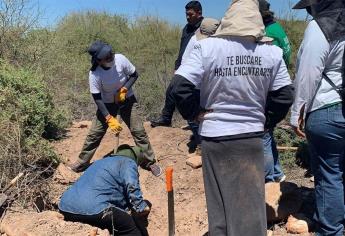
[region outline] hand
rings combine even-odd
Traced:
[[[304,130],[303,132],[304,128],[304,119],[300,117],[298,120],[298,127],[293,127],[294,131],[296,134],[298,136],[302,138],[305,138],[306,136]]]
[[[115,103],[123,103],[125,101],[128,90],[126,87],[121,87],[123,88],[120,88],[115,98]]]
[[[151,210],[150,206],[146,206],[143,210],[144,211],[138,212],[137,212],[133,210],[132,209],[131,215],[137,217],[147,217],[149,214]]]
[[[207,110],[205,110],[200,112],[196,118],[195,121],[198,123],[203,121],[204,120],[204,116],[209,113],[213,112],[213,110],[211,109]]]
[[[306,136],[304,130],[304,110],[305,106],[304,104],[300,111],[300,114],[298,120],[298,127],[293,126],[294,131],[298,137],[305,138]]]
[[[117,119],[110,115],[109,114],[106,118],[106,121],[109,127],[115,134],[119,134],[122,129],[121,125]]]

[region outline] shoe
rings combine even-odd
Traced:
[[[280,183],[284,182],[286,179],[286,175],[285,174],[280,177],[276,179],[275,178],[275,182]]]
[[[157,177],[161,175],[162,173],[162,169],[159,165],[155,164],[153,164],[149,166],[149,168],[152,174]]]
[[[82,163],[81,162],[77,160],[77,161],[73,162],[75,163],[70,163],[66,164],[66,167],[72,171],[77,173],[85,171],[91,164],[90,162]]]
[[[153,128],[158,126],[162,126],[169,127],[171,126],[171,120],[163,119],[165,118],[161,117],[155,120],[151,120],[151,127],[153,127]]]

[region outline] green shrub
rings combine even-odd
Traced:
[[[54,107],[51,96],[48,91],[47,85],[40,76],[28,70],[10,65],[5,62],[0,60],[0,150],[0,162],[1,184],[5,183],[28,165],[35,165],[38,163],[47,165],[53,162],[57,163],[58,159],[49,142],[42,137],[51,139],[58,138],[62,133],[63,128],[67,126],[67,122],[63,115],[63,113]]]

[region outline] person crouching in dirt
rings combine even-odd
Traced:
[[[263,236],[267,234],[264,182],[264,159],[262,138],[264,130],[266,99],[269,93],[273,100],[268,105],[268,118],[273,122],[276,111],[286,104],[292,104],[293,98],[293,89],[290,78],[279,47],[264,43],[272,39],[264,37],[264,27],[257,0],[234,0],[231,5],[216,32],[213,36],[196,42],[192,51],[186,62],[179,67],[174,78],[175,82],[173,91],[177,107],[184,119],[190,119],[201,118],[200,128],[203,170],[209,227],[209,235],[224,236]],[[200,87],[200,97],[194,90]]]
[[[108,156],[100,160],[95,161],[73,185],[68,190],[64,192],[58,206],[60,211],[64,216],[66,221],[70,221],[86,223],[103,229],[107,229],[114,235],[148,235],[146,228],[147,226],[147,217],[150,212],[151,205],[148,201],[143,199],[142,193],[140,188],[139,179],[138,166],[146,161],[142,149],[137,146],[132,147],[125,144],[119,147],[116,154]]]
[[[143,126],[143,122],[138,111],[139,107],[135,96],[133,92],[132,87],[138,78],[138,74],[132,63],[122,54],[114,54],[110,45],[100,41],[94,41],[87,52],[91,55],[91,68],[89,74],[89,79],[90,91],[95,102],[98,108],[90,130],[88,134],[78,159],[76,162],[68,165],[73,171],[78,172],[84,171],[90,164],[90,162],[108,128],[117,134],[123,129],[115,116],[119,113],[121,117],[127,126],[129,128],[136,145],[142,148],[147,162],[140,164],[142,168],[149,170],[156,176],[160,175],[162,171],[158,165],[154,164],[156,161],[149,139]]]

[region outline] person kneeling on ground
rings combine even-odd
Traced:
[[[102,229],[106,228],[114,235],[148,235],[146,228],[147,226],[147,217],[150,212],[151,205],[148,201],[143,199],[142,193],[139,182],[138,165],[145,162],[145,158],[141,149],[136,146],[132,147],[126,144],[119,146],[116,155],[107,156],[103,159],[95,161],[73,185],[68,190],[64,192],[58,207],[60,211],[64,216],[67,221],[81,222],[93,225]]]

